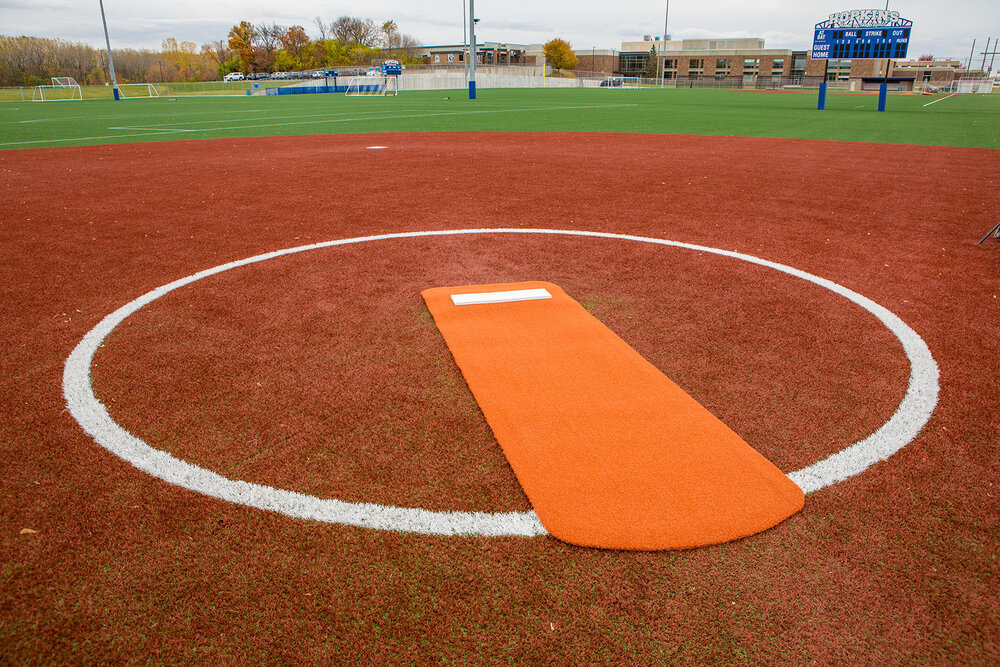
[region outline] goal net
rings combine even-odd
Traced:
[[[57,101],[82,100],[82,90],[79,84],[71,77],[51,77],[51,85],[40,85],[35,87],[33,93],[32,101]]]
[[[158,91],[154,85],[150,83],[137,83],[135,84],[119,84],[118,86],[120,97],[126,99],[159,97]]]
[[[398,92],[398,81],[396,76],[359,76],[351,79],[347,87],[346,96],[395,96]]]

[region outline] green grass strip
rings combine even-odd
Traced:
[[[891,96],[885,113],[877,112],[875,94],[835,94],[828,96],[826,111],[816,111],[817,94],[750,92],[717,90],[485,89],[471,102],[463,90],[406,92],[388,98],[352,97],[336,94],[208,98],[176,96],[121,101],[93,100],[70,102],[15,102],[0,104],[0,149],[9,149],[187,139],[343,133],[441,131],[544,131],[668,133],[818,139],[970,147],[1000,148],[1000,95],[963,95],[946,98],[919,96]]]

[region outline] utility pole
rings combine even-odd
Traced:
[[[476,99],[476,48],[475,25],[476,21],[474,7],[474,0],[469,0],[469,41],[470,47],[469,70],[468,87],[470,100]]]
[[[113,90],[113,96],[116,101],[120,99],[113,63],[112,54],[103,4],[103,0],[99,0],[99,1],[106,40],[109,68],[109,73]]]
[[[984,51],[980,52],[983,57],[982,69],[984,73],[988,71],[992,73],[995,57],[1000,53],[997,49],[1000,44],[1000,38],[995,39],[993,43],[993,51],[990,50],[990,38],[988,38],[987,45]],[[991,56],[990,60],[989,71],[986,67],[986,57],[987,55]]]

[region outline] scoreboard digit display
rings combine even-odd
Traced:
[[[811,58],[816,59],[900,59],[906,56],[913,21],[899,17],[898,12],[883,10],[850,10],[829,15],[828,21],[816,23]]]

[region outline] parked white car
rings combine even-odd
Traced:
[[[225,75],[224,80],[228,82],[233,81],[241,81],[245,78],[242,72],[231,72]]]

